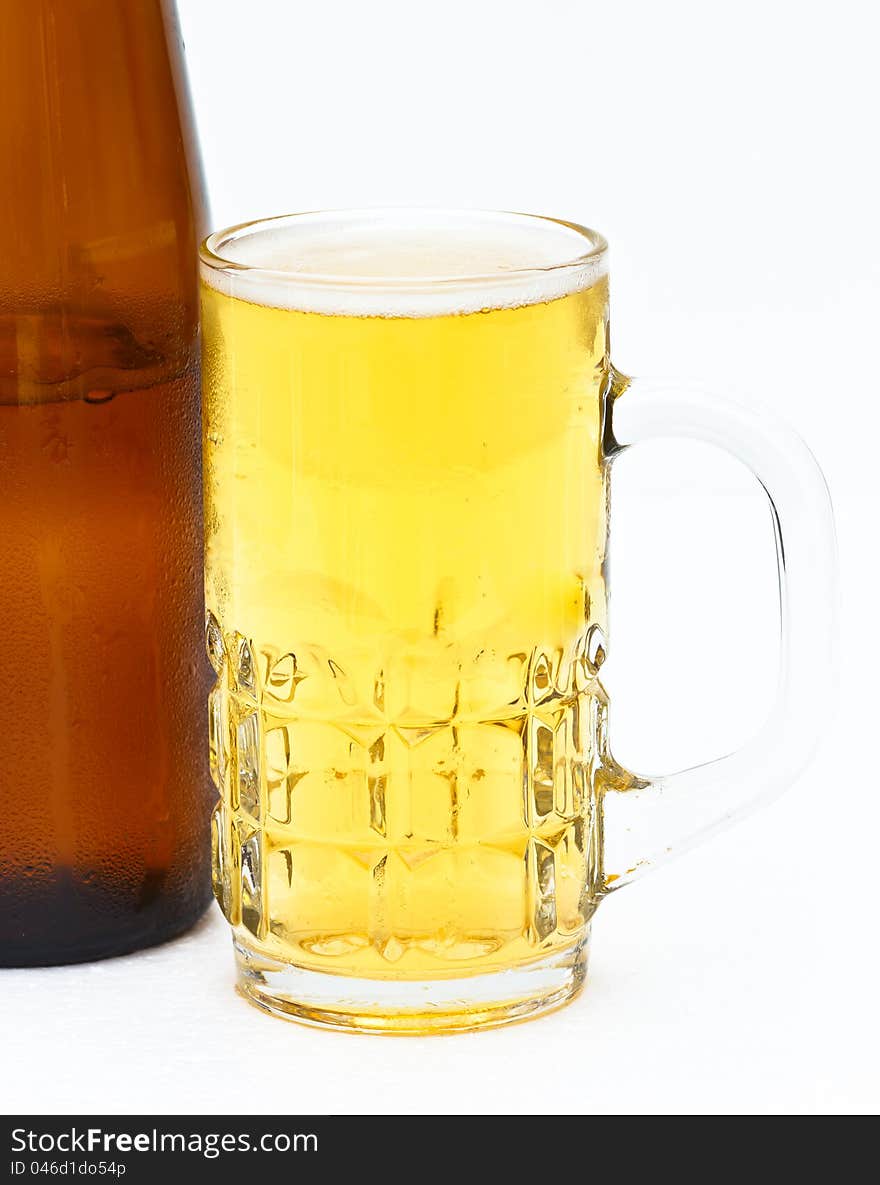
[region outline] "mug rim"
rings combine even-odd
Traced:
[[[315,294],[341,292],[369,294],[381,293],[425,295],[477,289],[547,290],[546,300],[585,288],[607,273],[607,239],[599,232],[574,221],[516,211],[460,207],[401,207],[360,207],[314,210],[250,220],[211,232],[199,245],[199,260],[210,276],[206,281],[247,300],[261,282],[278,295],[285,287]],[[548,226],[574,233],[584,249],[567,251],[560,247],[559,258],[536,266],[512,266],[494,271],[480,270],[420,275],[370,274],[300,270],[295,267],[268,266],[259,262],[258,252],[254,262],[230,257],[224,250],[243,240],[301,225],[326,223],[348,228],[360,221],[371,226],[383,221],[399,227],[433,223],[438,226],[443,219],[464,225],[469,222],[474,227],[502,224]],[[535,303],[539,297],[515,302]]]

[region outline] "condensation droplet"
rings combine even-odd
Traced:
[[[584,659],[593,674],[597,673],[606,660],[607,654],[607,642],[604,634],[600,626],[594,624],[589,628],[586,638],[586,644],[584,650]]]
[[[206,615],[205,629],[207,653],[214,671],[219,674],[222,670],[226,655],[221,629],[218,622],[212,612],[208,611]]]
[[[246,638],[240,637],[238,643],[238,657],[236,675],[236,684],[242,689],[254,693],[256,689],[256,678],[254,661],[250,644]]]

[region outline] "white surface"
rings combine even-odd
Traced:
[[[533,210],[594,225],[610,239],[615,358],[625,371],[711,379],[717,388],[788,418],[808,440],[825,468],[837,510],[843,580],[839,708],[829,688],[827,737],[817,761],[780,802],[716,841],[605,902],[595,923],[591,981],[579,1002],[542,1021],[476,1036],[396,1041],[319,1032],[265,1018],[233,995],[229,943],[215,914],[187,939],[150,953],[87,967],[1,973],[0,1043],[5,1063],[0,1102],[5,1111],[316,1112],[874,1112],[878,1109],[877,934],[877,717],[878,433],[877,330],[878,299],[875,9],[862,2],[635,3],[449,1],[434,11],[406,2],[291,4],[284,0],[180,0],[216,226],[292,209],[379,204],[482,205]],[[772,545],[764,503],[733,463],[695,445],[643,448],[622,460],[615,482],[611,659],[608,668],[615,750],[634,768],[670,770],[724,753],[751,733],[769,703],[775,662]]]

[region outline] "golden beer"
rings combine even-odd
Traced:
[[[264,282],[203,262],[207,642],[217,679],[209,704],[211,762],[221,801],[214,818],[214,891],[235,931],[245,990],[273,1010],[367,1028],[467,1027],[497,1009],[510,1018],[512,1001],[493,986],[466,1007],[432,999],[399,1014],[365,1004],[363,983],[422,986],[555,963],[566,968],[566,995],[581,981],[586,930],[601,880],[595,769],[603,740],[605,699],[596,674],[604,656],[606,477],[601,451],[601,395],[607,372],[607,279],[598,268],[505,288],[502,262],[485,297],[447,285],[436,301],[398,291],[362,298],[373,276],[400,275],[402,259],[415,291],[461,266],[444,243],[415,257],[392,239],[343,259],[357,281],[346,295],[321,278],[286,287],[278,265]],[[340,1002],[333,1008],[309,1001],[311,976],[335,977]],[[274,976],[291,990],[260,991]]]

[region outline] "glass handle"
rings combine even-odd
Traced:
[[[770,503],[776,542],[780,592],[781,645],[779,686],[774,707],[758,735],[735,753],[681,772],[657,777],[629,775],[612,761],[606,781],[603,810],[605,891],[615,890],[665,859],[681,854],[783,791],[807,762],[824,731],[828,709],[836,593],[836,544],[830,499],[822,472],[804,442],[789,428],[756,411],[679,384],[642,379],[632,380],[613,372],[605,403],[605,451],[609,460],[641,441],[670,437],[696,439],[722,448],[746,465],[762,485]]]

